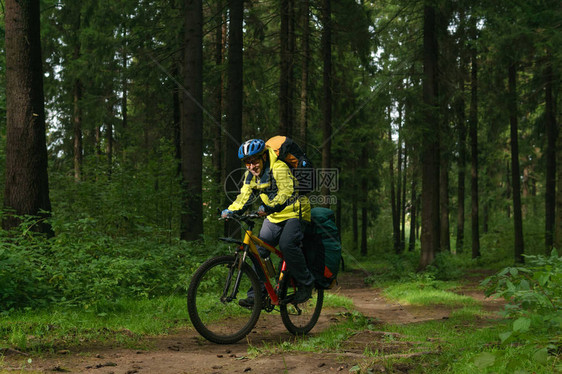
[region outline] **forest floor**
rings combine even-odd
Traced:
[[[371,372],[386,372],[383,362],[384,358],[411,357],[438,352],[439,337],[428,337],[429,342],[435,340],[435,349],[425,352],[410,353],[417,342],[409,342],[402,339],[388,339],[399,334],[384,331],[384,324],[407,324],[433,320],[447,319],[454,308],[442,306],[419,307],[388,302],[381,294],[380,290],[367,287],[364,283],[365,274],[358,272],[345,272],[340,277],[338,287],[328,292],[336,292],[352,299],[357,311],[374,321],[376,326],[375,331],[365,331],[355,334],[343,343],[344,348],[332,353],[286,352],[249,355],[249,347],[270,347],[285,341],[291,342],[295,339],[284,327],[279,316],[263,313],[257,326],[247,339],[232,345],[218,345],[204,340],[192,329],[177,330],[173,334],[144,338],[141,349],[132,349],[121,346],[91,346],[86,343],[82,347],[39,356],[25,356],[16,352],[6,352],[0,367],[0,372],[48,373],[59,372],[106,374],[161,373],[165,374],[196,373],[214,374],[231,373],[279,373],[304,374],[348,372],[356,365],[370,361]],[[474,298],[482,304],[484,310],[497,311],[502,307],[501,301],[485,298],[482,291],[477,289],[478,282],[475,280],[455,291]],[[345,318],[344,310],[324,309],[318,323],[309,335],[314,336]],[[415,367],[394,365],[392,372],[408,372]],[[365,356],[366,348],[382,353],[376,358]]]

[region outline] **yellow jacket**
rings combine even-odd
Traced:
[[[310,221],[310,213],[311,209],[309,199],[305,196],[299,196],[296,192],[294,188],[296,181],[289,168],[285,162],[277,159],[277,156],[271,148],[267,148],[268,155],[268,159],[264,164],[263,171],[259,177],[255,177],[247,170],[244,176],[244,181],[237,199],[227,208],[236,213],[241,213],[247,209],[252,203],[256,194],[260,198],[268,216],[268,220],[275,224],[291,218],[301,218],[306,221]]]

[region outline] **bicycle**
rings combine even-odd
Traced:
[[[320,315],[324,298],[324,290],[315,288],[311,298],[304,303],[294,304],[292,300],[296,291],[296,285],[288,270],[282,254],[278,249],[264,242],[252,233],[256,219],[260,218],[258,214],[236,215],[232,217],[246,233],[242,241],[231,238],[218,238],[236,246],[233,254],[214,257],[203,263],[193,274],[188,290],[187,303],[190,320],[197,331],[209,341],[220,344],[232,344],[247,336],[256,325],[262,309],[269,313],[278,308],[283,323],[289,332],[295,335],[306,335],[316,324]],[[244,295],[251,287],[254,291],[254,303],[252,307],[243,307],[238,304],[238,293]],[[270,258],[274,255],[280,258],[281,263],[278,274]],[[267,249],[271,255],[265,259],[259,255],[258,246]],[[262,294],[260,279],[265,285],[266,293]],[[245,230],[243,222],[248,226]]]

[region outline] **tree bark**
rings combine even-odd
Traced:
[[[181,101],[180,94],[181,88],[177,85],[175,85],[172,94],[172,104],[173,132],[175,152],[174,156],[177,163],[177,176],[181,177],[182,170],[181,147]],[[182,80],[179,74],[179,65],[182,64],[178,61],[175,61],[172,71],[172,75],[178,82]]]
[[[202,44],[203,40],[202,29],[203,21],[201,0],[187,0],[185,4],[185,17],[183,81],[185,87],[181,115],[181,145],[183,205],[181,217],[180,239],[192,241],[201,239],[203,232],[202,187],[202,150],[203,117],[202,104],[203,90],[202,79],[203,67]]]
[[[74,81],[73,90],[73,150],[74,172],[74,178],[78,183],[82,178],[83,150],[83,143],[82,124],[83,120],[82,113],[82,102],[83,86],[80,77],[75,77]],[[81,24],[81,16],[80,5],[74,11],[73,28],[74,34],[79,35]],[[73,57],[74,61],[80,60],[81,52],[81,44],[80,40],[77,36],[73,41],[74,45]]]
[[[394,167],[394,152],[392,152],[390,156],[389,163],[390,184],[391,204],[392,225],[393,231],[393,242],[395,254],[400,252],[399,239],[399,226],[398,213],[396,199],[396,195]],[[393,143],[392,138],[392,124],[390,124],[388,134],[389,142]]]
[[[478,181],[478,134],[477,130],[478,124],[477,112],[478,108],[478,82],[477,78],[478,76],[477,53],[475,47],[471,51],[471,100],[469,112],[469,130],[471,149],[471,217],[472,239],[472,258],[476,258],[480,256],[479,218],[479,204]]]
[[[414,164],[412,173],[411,192],[411,197],[410,220],[410,228],[409,247],[409,251],[415,251],[415,245],[417,237],[416,238],[417,215],[417,207],[418,203],[417,190],[416,192],[417,186],[417,168]]]
[[[359,194],[352,194],[352,245],[352,249],[353,251],[357,250],[358,246],[359,229],[358,226],[358,200],[357,195]],[[357,187],[355,180],[354,181],[354,185]]]
[[[545,249],[546,255],[550,255],[553,248],[554,240],[555,218],[556,190],[556,147],[557,129],[552,90],[553,80],[552,58],[549,52],[545,69],[545,112],[547,144],[546,151],[546,181],[545,204]],[[558,187],[562,189],[562,184]]]
[[[400,245],[400,250],[401,252],[405,250],[405,245],[406,241],[405,237],[406,227],[406,195],[407,177],[406,168],[408,157],[406,143],[404,146],[403,162],[402,182],[402,187],[401,210],[401,222]]]
[[[562,248],[562,193],[557,193],[556,196],[555,220],[554,235],[554,246],[559,249]],[[560,151],[556,153],[556,182],[559,189],[562,189],[562,152]],[[557,149],[562,149],[562,131],[560,131],[559,124],[555,123],[557,128]],[[557,113],[556,106],[556,102],[554,102],[554,113]]]
[[[367,237],[369,222],[368,208],[366,199],[364,199],[361,205],[362,207],[362,222],[361,245],[361,255],[366,256],[368,252]],[[368,146],[365,144],[362,149],[361,154],[361,170],[366,170],[368,166]],[[368,177],[362,172],[361,183],[361,190],[362,196],[367,196],[369,189]]]
[[[107,172],[107,176],[111,176],[112,172],[113,156],[113,129],[112,118],[108,118],[108,122],[106,124],[106,150]]]
[[[293,138],[293,130],[294,114],[293,103],[294,81],[293,72],[294,60],[294,0],[282,0],[280,3],[281,24],[280,37],[280,48],[281,52],[280,61],[280,93],[279,97],[280,111],[280,134]]]
[[[323,64],[323,89],[322,93],[323,101],[323,120],[322,127],[323,131],[322,140],[322,168],[325,170],[331,168],[331,155],[332,133],[332,63],[331,40],[332,25],[331,18],[331,0],[322,0],[321,18],[323,26],[321,40],[321,49]],[[327,197],[329,191],[327,186],[321,185],[321,194]],[[324,206],[329,207],[329,203],[325,203]]]
[[[440,199],[439,197],[440,205],[440,250],[450,252],[450,235],[449,212],[449,171],[448,173],[449,166],[448,157],[442,149],[440,160],[440,182],[439,187]]]
[[[456,253],[462,253],[464,244],[465,203],[465,194],[466,164],[466,135],[464,89],[464,75],[463,73],[459,84],[460,92],[460,97],[457,103],[457,109],[456,107],[458,126],[458,163],[457,167],[458,171],[457,180],[457,220],[456,249]]]
[[[236,156],[242,139],[243,80],[243,15],[244,11],[243,0],[229,0],[230,18],[228,38],[228,64],[227,69],[228,73],[227,92],[227,137],[224,144],[225,160],[224,165],[225,169],[225,179],[224,185],[226,191],[235,191],[238,187],[232,178],[226,178],[229,173],[240,168],[240,162]],[[225,235],[231,235],[237,229],[232,222],[228,222],[225,226]]]
[[[73,90],[73,102],[74,106],[73,111],[73,120],[74,130],[73,134],[74,178],[77,182],[81,181],[82,177],[83,151],[82,124],[82,111],[81,107],[82,93],[82,84],[80,80],[75,78]]]
[[[212,155],[213,175],[213,179],[217,186],[222,186],[223,181],[222,170],[222,132],[223,100],[223,89],[224,79],[221,67],[224,61],[224,54],[226,31],[226,24],[223,13],[223,0],[218,0],[215,12],[216,23],[214,47],[214,53],[217,78],[214,95],[214,113],[213,115],[215,123],[213,127],[213,151]],[[224,205],[223,199],[219,199],[221,206]]]
[[[53,234],[52,228],[46,220],[50,215],[51,207],[49,192],[47,165],[46,131],[45,120],[40,28],[40,8],[38,0],[21,1],[13,0],[5,0],[5,7],[6,95],[6,160],[4,202],[4,209],[11,212],[4,217],[3,228],[7,230],[19,226],[20,220],[17,216],[28,215],[39,216],[39,222],[32,229],[49,235]]]
[[[438,80],[437,73],[437,60],[438,50],[436,32],[436,12],[434,7],[426,3],[424,7],[424,64],[423,87],[423,100],[425,105],[422,141],[422,213],[421,252],[419,270],[423,270],[433,262],[436,253],[440,247],[439,202],[439,121],[437,117],[438,95],[437,84]]]
[[[122,63],[123,64],[121,77],[122,83],[122,90],[121,107],[122,119],[121,124],[122,130],[120,146],[123,157],[123,162],[126,158],[127,148],[129,144],[128,113],[128,76],[127,72],[128,62],[127,33],[126,26],[123,26],[123,38]]]
[[[521,202],[521,189],[519,161],[518,138],[517,102],[516,79],[516,63],[511,63],[508,70],[509,102],[510,136],[511,146],[511,160],[513,196],[514,238],[514,251],[515,261],[519,263],[524,262],[523,254],[524,250]]]
[[[396,206],[395,210],[396,220],[396,244],[395,250],[398,254],[402,252],[403,248],[403,244],[401,240],[401,224],[402,202],[403,204],[402,195],[402,185],[403,163],[403,158],[402,153],[403,149],[402,142],[403,144],[402,123],[402,108],[401,104],[398,104],[398,140],[396,150],[397,148],[397,168],[396,191]]]
[[[114,146],[113,137],[113,121],[114,119],[113,114],[112,91],[108,91],[106,99],[106,109],[105,132],[106,160],[107,164],[107,174],[110,179],[112,174],[113,154],[113,144]]]
[[[302,7],[301,12],[301,27],[302,31],[301,46],[302,59],[301,70],[302,68],[301,77],[300,108],[300,118],[299,139],[305,153],[307,152],[308,142],[307,134],[308,122],[308,82],[310,54],[310,0],[302,0],[301,3]]]

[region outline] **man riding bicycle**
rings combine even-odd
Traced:
[[[310,298],[315,280],[307,267],[301,245],[304,230],[303,226],[310,222],[310,202],[306,196],[299,196],[294,187],[295,179],[286,163],[278,159],[276,153],[266,145],[262,139],[251,139],[241,145],[238,152],[238,156],[245,164],[247,170],[244,176],[244,181],[239,194],[234,202],[222,212],[221,217],[227,218],[233,214],[243,213],[251,204],[254,196],[258,195],[262,203],[258,211],[261,216],[267,216],[260,231],[259,238],[272,246],[279,244],[279,248],[282,253],[288,269],[299,286],[292,302],[297,303],[302,303]],[[254,302],[254,292],[250,289],[246,299],[239,300],[240,305],[246,307],[252,306]],[[260,248],[260,253],[262,257],[270,255],[268,251]]]

